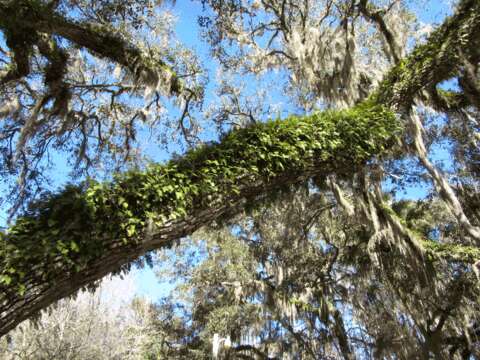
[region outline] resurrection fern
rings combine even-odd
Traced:
[[[477,32],[480,21],[480,2],[475,0],[467,0],[459,3],[456,16],[448,19],[435,31],[431,35],[426,43],[416,46],[410,55],[402,60],[391,70],[380,84],[375,94],[379,102],[396,107],[400,104],[403,109],[408,109],[417,93],[431,86],[435,86],[440,82],[454,77],[462,65],[462,57],[479,60],[478,48],[480,41]]]
[[[164,165],[156,165],[143,172],[133,171],[117,176],[113,182],[103,184],[95,182],[86,183],[81,186],[69,186],[61,192],[32,205],[29,213],[22,217],[2,236],[0,252],[1,270],[0,281],[4,291],[23,293],[28,286],[26,279],[32,280],[32,272],[38,273],[42,280],[48,282],[59,272],[73,272],[78,271],[113,247],[139,242],[157,227],[164,226],[175,219],[194,214],[196,210],[224,203],[243,196],[244,190],[254,186],[266,186],[277,179],[303,173],[337,173],[351,174],[372,157],[381,153],[393,143],[401,128],[393,113],[382,106],[365,103],[348,110],[325,112],[304,117],[293,117],[283,120],[275,120],[231,132],[217,144],[209,145],[187,152],[181,159],[171,161]]]

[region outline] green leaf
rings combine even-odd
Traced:
[[[12,278],[8,275],[3,275],[1,276],[0,277],[0,282],[5,284],[6,285],[10,285],[12,281]]]
[[[78,252],[80,251],[78,250],[80,250],[78,245],[75,241],[71,241],[70,243],[70,247],[73,251]]]
[[[127,236],[130,237],[134,235],[136,231],[136,229],[135,225],[129,225],[126,230],[127,232]]]

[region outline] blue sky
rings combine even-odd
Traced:
[[[197,17],[202,13],[202,7],[200,2],[186,1],[178,1],[173,8],[173,12],[178,16],[178,20],[176,28],[177,37],[186,45],[191,48],[204,59],[208,59],[208,49],[204,42],[199,41]],[[171,290],[173,289],[174,285],[167,282],[159,281],[156,276],[154,269],[147,267],[137,272],[136,276],[137,282],[137,293],[150,299],[154,300],[168,295]],[[210,59],[208,68],[210,72],[214,71],[214,65]],[[214,74],[210,74],[212,77]]]

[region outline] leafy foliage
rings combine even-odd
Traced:
[[[181,159],[162,165],[153,166],[146,172],[130,172],[118,176],[115,182],[103,184],[93,182],[84,184],[84,188],[69,186],[62,192],[32,205],[28,214],[18,219],[15,225],[2,235],[1,257],[2,261],[2,282],[5,293],[13,291],[23,294],[32,281],[38,281],[35,276],[41,276],[42,282],[54,280],[55,274],[66,271],[75,272],[84,268],[94,259],[98,258],[117,244],[123,246],[140,241],[158,228],[175,219],[194,215],[197,210],[228,201],[235,202],[245,196],[243,188],[254,186],[250,191],[259,191],[275,180],[306,172],[312,174],[324,174],[336,171],[347,174],[387,148],[394,139],[400,128],[393,113],[380,106],[364,103],[352,109],[335,112],[331,111],[306,117],[295,117],[263,123],[229,133],[220,143],[193,150],[184,155]],[[38,266],[39,274],[32,268],[32,263]]]

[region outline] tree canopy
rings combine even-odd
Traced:
[[[91,285],[109,273],[127,272],[134,263],[150,262],[150,251],[171,247],[178,239],[193,236],[192,247],[206,251],[200,265],[182,264],[171,275],[183,279],[190,290],[190,308],[181,312],[168,302],[158,306],[159,328],[165,346],[153,347],[160,358],[205,358],[211,355],[229,358],[267,358],[283,356],[313,358],[467,358],[480,355],[478,307],[480,244],[480,221],[478,192],[480,63],[480,1],[460,0],[453,13],[425,37],[413,36],[414,15],[402,1],[202,1],[206,13],[198,21],[222,72],[218,90],[222,101],[206,111],[221,131],[218,140],[203,144],[195,137],[205,90],[202,65],[181,45],[173,46],[161,3],[147,0],[65,1],[0,1],[0,27],[8,50],[2,50],[1,94],[3,177],[17,180],[10,193],[15,219],[0,237],[0,334],[4,334],[21,322],[60,299]],[[153,128],[161,127],[162,103],[172,98],[180,108],[176,126],[191,149],[166,163],[144,166],[131,158],[139,121]],[[114,169],[131,168],[103,181],[87,178],[53,193],[39,193],[37,166],[44,166],[49,145],[68,152],[85,173],[107,159]],[[303,112],[271,120],[258,117],[263,105],[245,97],[230,76],[248,74],[258,76],[275,69],[285,81],[285,93]],[[424,199],[400,199],[395,192],[416,185],[431,189]],[[450,164],[442,169],[434,160],[437,146],[447,147]],[[157,37],[145,33],[156,29]]]

